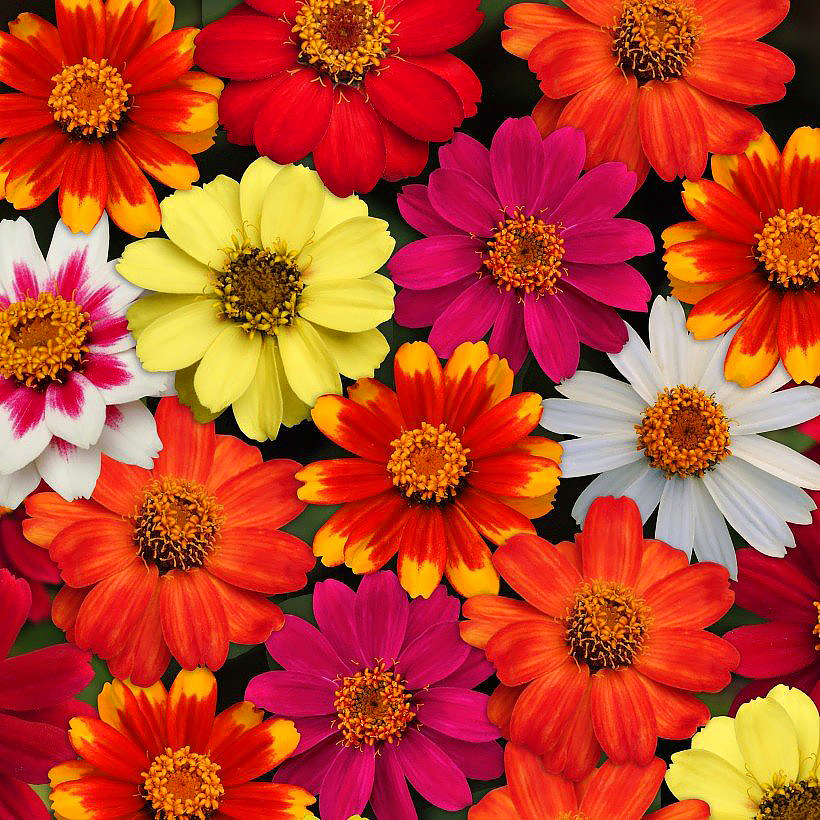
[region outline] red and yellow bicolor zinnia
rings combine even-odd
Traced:
[[[815,382],[820,372],[820,128],[801,127],[794,132],[781,153],[767,132],[751,143],[743,155],[712,157],[712,180],[686,181],[683,187],[683,204],[696,221],[675,224],[664,232],[665,263],[674,292],[681,301],[693,304],[686,325],[697,339],[713,339],[736,325],[737,329],[725,355],[724,377],[748,388],[766,378],[781,360],[794,382]]]
[[[212,672],[201,668],[179,672],[168,692],[160,681],[145,689],[118,679],[104,685],[98,699],[98,717],[80,717],[70,720],[69,740],[79,759],[59,764],[50,770],[52,805],[60,820],[90,820],[94,818],[181,818],[207,818],[217,820],[303,820],[315,798],[297,785],[256,781],[292,754],[301,738],[290,720],[264,718],[264,713],[247,701],[236,703],[216,716],[217,686]]]
[[[517,534],[535,532],[531,520],[548,512],[559,477],[560,445],[544,437],[530,435],[541,415],[541,398],[532,392],[512,395],[513,373],[506,360],[490,354],[486,342],[459,345],[444,368],[429,344],[418,342],[401,345],[394,359],[395,391],[372,379],[361,379],[348,389],[348,398],[332,395],[320,397],[312,412],[313,421],[327,437],[357,457],[315,462],[296,473],[303,483],[298,498],[318,504],[343,504],[317,532],[312,548],[326,566],[345,564],[358,574],[379,570],[398,553],[398,573],[402,586],[412,596],[429,597],[444,574],[462,596],[498,593],[499,581],[485,538],[497,546]]]
[[[211,75],[192,71],[196,28],[173,29],[175,10],[170,0],[55,0],[57,27],[35,14],[25,12],[9,24],[9,33],[0,32],[0,80],[15,91],[0,95],[0,186],[0,192],[17,210],[37,207],[59,187],[59,211],[71,231],[89,233],[106,210],[120,229],[139,237],[160,227],[160,208],[146,173],[169,187],[187,189],[200,176],[192,154],[204,151],[212,144],[217,120],[217,103],[223,84]]]
[[[685,553],[662,542],[643,538],[640,511],[632,499],[604,497],[592,503],[581,532],[573,541],[554,545],[531,534],[514,537],[495,552],[494,562],[502,577],[524,600],[480,595],[463,604],[462,636],[469,644],[484,649],[501,683],[489,702],[488,713],[506,737],[540,755],[546,770],[579,781],[591,772],[604,752],[614,764],[648,765],[654,756],[658,737],[680,740],[688,738],[711,717],[707,706],[692,693],[721,691],[730,681],[740,656],[728,642],[705,630],[729,610],[734,599],[726,568],[708,561],[690,566]]]

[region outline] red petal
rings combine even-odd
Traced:
[[[512,624],[533,621],[540,621],[545,624],[553,622],[540,611],[526,602],[514,599],[490,595],[480,595],[469,599],[463,603],[463,614],[468,620],[459,622],[462,639],[474,647],[485,648],[489,640],[499,631]]]
[[[397,397],[404,421],[408,429],[419,427],[423,421],[437,426],[442,420],[444,404],[443,379],[443,371],[438,358],[430,346],[422,341],[403,344],[397,352],[394,361],[394,372]]]
[[[284,622],[284,616],[280,607],[258,594],[253,593],[224,582],[212,576],[212,581],[219,594],[224,608],[228,626],[228,637],[231,642],[246,645],[254,645],[262,643],[269,638],[272,632],[281,628]]]
[[[105,56],[106,29],[105,20],[105,9],[102,0],[55,0],[57,25],[65,54],[69,64],[81,63],[84,57],[98,60]]]
[[[513,686],[528,683],[543,675],[548,675],[566,662],[570,655],[568,646],[565,639],[566,631],[561,622],[538,619],[515,622],[505,626],[490,639],[485,649],[487,658],[496,668],[499,679],[504,685]]]
[[[735,381],[743,387],[748,387],[757,384],[769,375],[778,363],[780,356],[777,338],[782,294],[769,287],[762,295],[760,299],[743,320],[727,351],[724,370],[726,378]]]
[[[54,86],[50,79],[54,73],[53,61],[47,60],[35,48],[5,32],[0,31],[0,81],[14,89],[39,98],[48,98]]]
[[[345,449],[363,458],[385,464],[392,451],[388,443],[396,437],[396,431],[385,427],[377,415],[362,405],[339,396],[326,395],[319,398],[311,413],[314,422],[324,435]]]
[[[432,3],[428,0],[400,0],[389,9],[389,15],[396,23],[395,36],[392,41],[403,56],[433,55],[448,51],[462,43],[478,29],[485,16],[476,9],[476,0],[451,0],[446,4]]]
[[[141,51],[125,64],[122,75],[124,80],[131,84],[130,94],[135,95],[160,89],[174,81],[193,66],[194,38],[199,30],[192,28],[181,28],[166,35]]]
[[[796,130],[790,138],[783,152],[781,174],[782,207],[788,210],[802,206],[808,213],[815,214],[820,212],[820,193],[817,182],[820,177],[820,130],[813,128],[803,127]]]
[[[43,99],[19,93],[5,93],[0,95],[0,137],[16,136],[39,130],[53,123],[53,115]]]
[[[756,244],[755,234],[761,231],[763,224],[760,214],[747,203],[720,185],[708,179],[702,179],[696,182],[686,180],[683,185],[683,199],[685,207],[694,218],[723,238],[742,243],[750,247]]]
[[[526,516],[510,507],[494,497],[482,492],[468,485],[460,492],[457,503],[466,516],[485,538],[497,545],[503,544],[513,536],[522,534],[535,535],[535,530],[530,521]]]
[[[384,178],[389,181],[395,181],[408,177],[414,177],[421,173],[427,163],[429,154],[429,147],[428,142],[414,139],[387,120],[382,118],[381,123],[382,135],[385,147],[385,163]]]
[[[784,365],[794,381],[814,383],[820,373],[820,337],[817,330],[820,325],[820,295],[810,290],[788,291],[784,294],[780,307],[780,316],[777,334],[779,351]]]
[[[95,141],[89,142],[80,140],[74,143],[65,161],[61,181],[58,201],[61,218],[72,232],[90,233],[99,221],[105,208],[108,191],[108,183],[104,151],[101,144]]]
[[[106,18],[106,43],[105,52],[111,64],[119,66],[125,64],[139,51],[171,31],[174,20],[174,10],[170,3],[162,2],[145,3],[138,0],[121,0],[117,4],[107,3],[105,8]]]
[[[527,435],[537,426],[542,412],[541,397],[534,393],[520,393],[505,399],[470,422],[460,437],[464,446],[470,448],[470,458],[475,460],[498,453],[511,447],[520,439]]]
[[[210,94],[190,89],[167,88],[139,94],[128,114],[129,119],[141,125],[154,130],[176,133],[187,134],[202,131],[215,125],[218,119],[216,98]]]
[[[55,74],[66,62],[57,28],[51,23],[36,14],[24,12],[8,24],[9,31],[14,37],[35,49],[52,67]]]
[[[162,183],[176,189],[188,189],[199,177],[199,171],[196,163],[188,152],[168,140],[149,130],[142,128],[134,123],[129,123],[119,131],[119,139],[140,167],[143,170]]]
[[[655,717],[656,731],[659,737],[678,740],[686,740],[692,737],[698,728],[705,725],[711,716],[708,706],[698,697],[658,683],[644,676],[641,681],[651,701]]]
[[[21,152],[15,154],[6,182],[5,196],[16,209],[28,209],[38,206],[55,191],[60,182],[68,150],[71,144],[67,136],[60,129],[49,127],[33,135],[22,137],[27,143]]]
[[[116,225],[126,232],[138,237],[143,237],[149,232],[159,229],[161,221],[160,209],[153,189],[133,158],[117,139],[112,139],[104,144],[109,184],[108,192],[107,211]]]
[[[99,719],[86,717],[77,717],[71,721],[70,739],[73,747],[81,758],[99,769],[105,774],[119,780],[124,780],[132,784],[141,783],[144,779],[141,772],[145,771],[149,762],[146,751],[140,748],[129,738]]]
[[[219,99],[219,122],[225,127],[229,141],[236,144],[245,145],[253,145],[255,123],[268,98],[279,84],[281,78],[277,76],[273,78],[251,81],[234,81],[228,84]]]
[[[740,105],[722,100],[702,92],[690,84],[689,91],[697,103],[705,131],[707,149],[716,154],[736,154],[745,150],[751,140],[759,136],[762,130],[762,125],[757,117],[747,111]]]
[[[447,546],[443,515],[441,511],[435,506],[428,508],[418,505],[410,509],[400,537],[398,555],[398,574],[402,586],[412,598],[421,597],[428,598],[441,580],[447,560]]]
[[[780,678],[811,667],[815,664],[817,638],[805,623],[778,620],[772,622],[739,627],[729,631],[723,636],[740,652],[740,663],[735,671],[739,675],[750,678]]]
[[[63,579],[71,586],[78,588],[92,585],[105,578],[130,566],[136,560],[133,538],[133,524],[129,521],[102,515],[95,518],[77,521],[58,534],[51,545],[50,554],[60,567]]]
[[[678,570],[644,589],[643,595],[657,624],[672,627],[704,628],[712,625],[730,609],[734,600],[734,594],[729,585],[728,571],[724,567],[705,562]]]
[[[214,458],[215,446],[214,423],[201,424],[195,421],[190,409],[182,405],[176,397],[161,399],[155,414],[158,434],[164,445],[154,467],[156,475],[167,475],[185,479],[202,484],[207,484]]]
[[[753,307],[770,289],[768,283],[752,277],[743,277],[729,283],[725,286],[701,299],[692,309],[687,320],[687,327],[697,339],[706,339],[715,337],[732,327],[745,317]]]
[[[480,81],[473,70],[463,61],[447,52],[423,57],[415,57],[414,62],[445,80],[454,89],[461,99],[465,118],[469,118],[477,114],[477,104],[481,97],[482,89]]]
[[[217,692],[216,680],[211,672],[203,669],[198,669],[191,671],[183,671],[178,674],[168,694],[166,714],[166,729],[168,745],[173,749],[189,745],[193,751],[201,753],[210,751],[209,742],[215,715]]]

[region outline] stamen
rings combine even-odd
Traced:
[[[799,781],[770,786],[764,789],[763,797],[758,804],[754,820],[816,820],[820,815],[820,787],[816,775],[811,775],[807,778]]]
[[[757,257],[767,272],[769,281],[783,289],[813,288],[820,280],[820,217],[808,214],[801,207],[788,212],[781,209],[765,223],[762,233],[755,235]]]
[[[139,793],[146,802],[146,809],[154,820],[208,820],[217,810],[225,791],[218,774],[221,767],[211,761],[207,754],[191,752],[190,747],[186,746],[174,751],[170,748],[155,757],[148,771],[140,773],[144,780]]]

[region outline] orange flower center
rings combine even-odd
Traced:
[[[624,0],[621,15],[608,30],[612,37],[612,52],[622,70],[635,76],[640,84],[655,80],[666,81],[680,77],[692,61],[700,33],[701,19],[687,0]]]
[[[186,746],[174,751],[170,747],[155,757],[147,772],[140,773],[144,780],[139,792],[148,805],[146,807],[154,820],[206,820],[214,814],[225,791],[218,774],[221,767],[211,761],[207,755],[191,752],[190,747]]]
[[[519,211],[512,216],[500,222],[492,238],[487,243],[487,256],[484,261],[484,266],[497,282],[500,288],[527,293],[554,293],[557,288],[557,282],[567,272],[562,265],[564,254],[564,243],[561,234],[563,228],[561,224],[550,224],[531,216],[527,217]]]
[[[557,816],[557,820],[588,820],[588,815],[580,812],[574,811],[564,812]]]
[[[258,331],[272,336],[282,327],[292,325],[295,319],[300,295],[304,287],[301,270],[296,266],[294,254],[251,247],[245,247],[238,250],[228,251],[229,263],[226,271],[215,271],[214,289],[221,303],[221,308],[225,317],[241,325],[246,332],[251,333]]]
[[[142,558],[158,567],[161,574],[174,570],[188,570],[202,566],[214,546],[225,517],[223,508],[202,485],[173,477],[166,476],[149,482],[133,516],[134,541]]]
[[[388,460],[387,471],[393,475],[393,484],[401,490],[404,495],[416,501],[439,503],[454,498],[470,470],[468,458],[469,448],[464,448],[459,438],[443,424],[436,426],[423,422],[420,428],[404,431],[399,438],[392,441],[393,452]]]
[[[811,775],[803,780],[766,788],[762,799],[758,804],[755,820],[816,820],[820,815],[820,785],[815,775]]]
[[[596,580],[582,584],[576,592],[574,603],[568,607],[564,623],[566,629],[565,638],[571,654],[578,662],[587,664],[593,673],[603,668],[616,669],[629,666],[641,648],[646,630],[651,619],[649,611],[642,599],[636,597],[632,589],[614,582]]]
[[[415,717],[411,704],[412,695],[407,691],[401,676],[383,662],[379,662],[375,667],[360,670],[351,676],[337,678],[338,688],[335,693],[334,707],[337,713],[337,725],[347,746],[372,746],[378,742],[393,742],[399,740]]]
[[[304,0],[295,20],[292,30],[297,34],[301,41],[300,61],[314,66],[337,83],[358,86],[363,80],[364,76],[370,69],[378,67],[387,53],[394,23],[382,12],[375,12],[369,0]]]
[[[698,388],[680,385],[674,388],[666,388],[659,394],[655,403],[645,411],[641,425],[636,425],[639,449],[643,449],[647,458],[652,466],[662,470],[669,476],[676,475],[685,476],[700,475],[712,468],[730,454],[729,424],[724,414],[723,407]]]
[[[109,136],[117,131],[121,120],[130,105],[128,92],[131,86],[124,82],[118,70],[104,59],[98,61],[84,57],[81,63],[65,67],[51,79],[54,84],[48,103],[56,122],[68,133],[76,136],[101,138]]]
[[[804,213],[803,207],[787,212],[781,209],[765,223],[762,233],[755,235],[757,256],[768,274],[768,280],[778,287],[798,289],[815,286],[820,280],[820,217]]]
[[[71,371],[78,370],[83,366],[88,349],[88,341],[91,331],[90,316],[77,303],[50,292],[42,292],[36,297],[28,297],[0,311],[0,375],[18,384],[33,387],[44,387],[53,382],[62,383]]]

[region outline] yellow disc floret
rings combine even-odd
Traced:
[[[225,791],[219,776],[220,766],[212,762],[207,754],[194,753],[187,745],[175,751],[169,748],[155,757],[147,772],[141,773],[144,780],[140,793],[147,805],[148,815],[156,820],[208,820],[217,810]]]
[[[820,281],[820,217],[805,213],[802,207],[787,212],[783,209],[767,220],[761,233],[755,235],[757,256],[768,275],[769,281],[785,290],[812,287]]]

